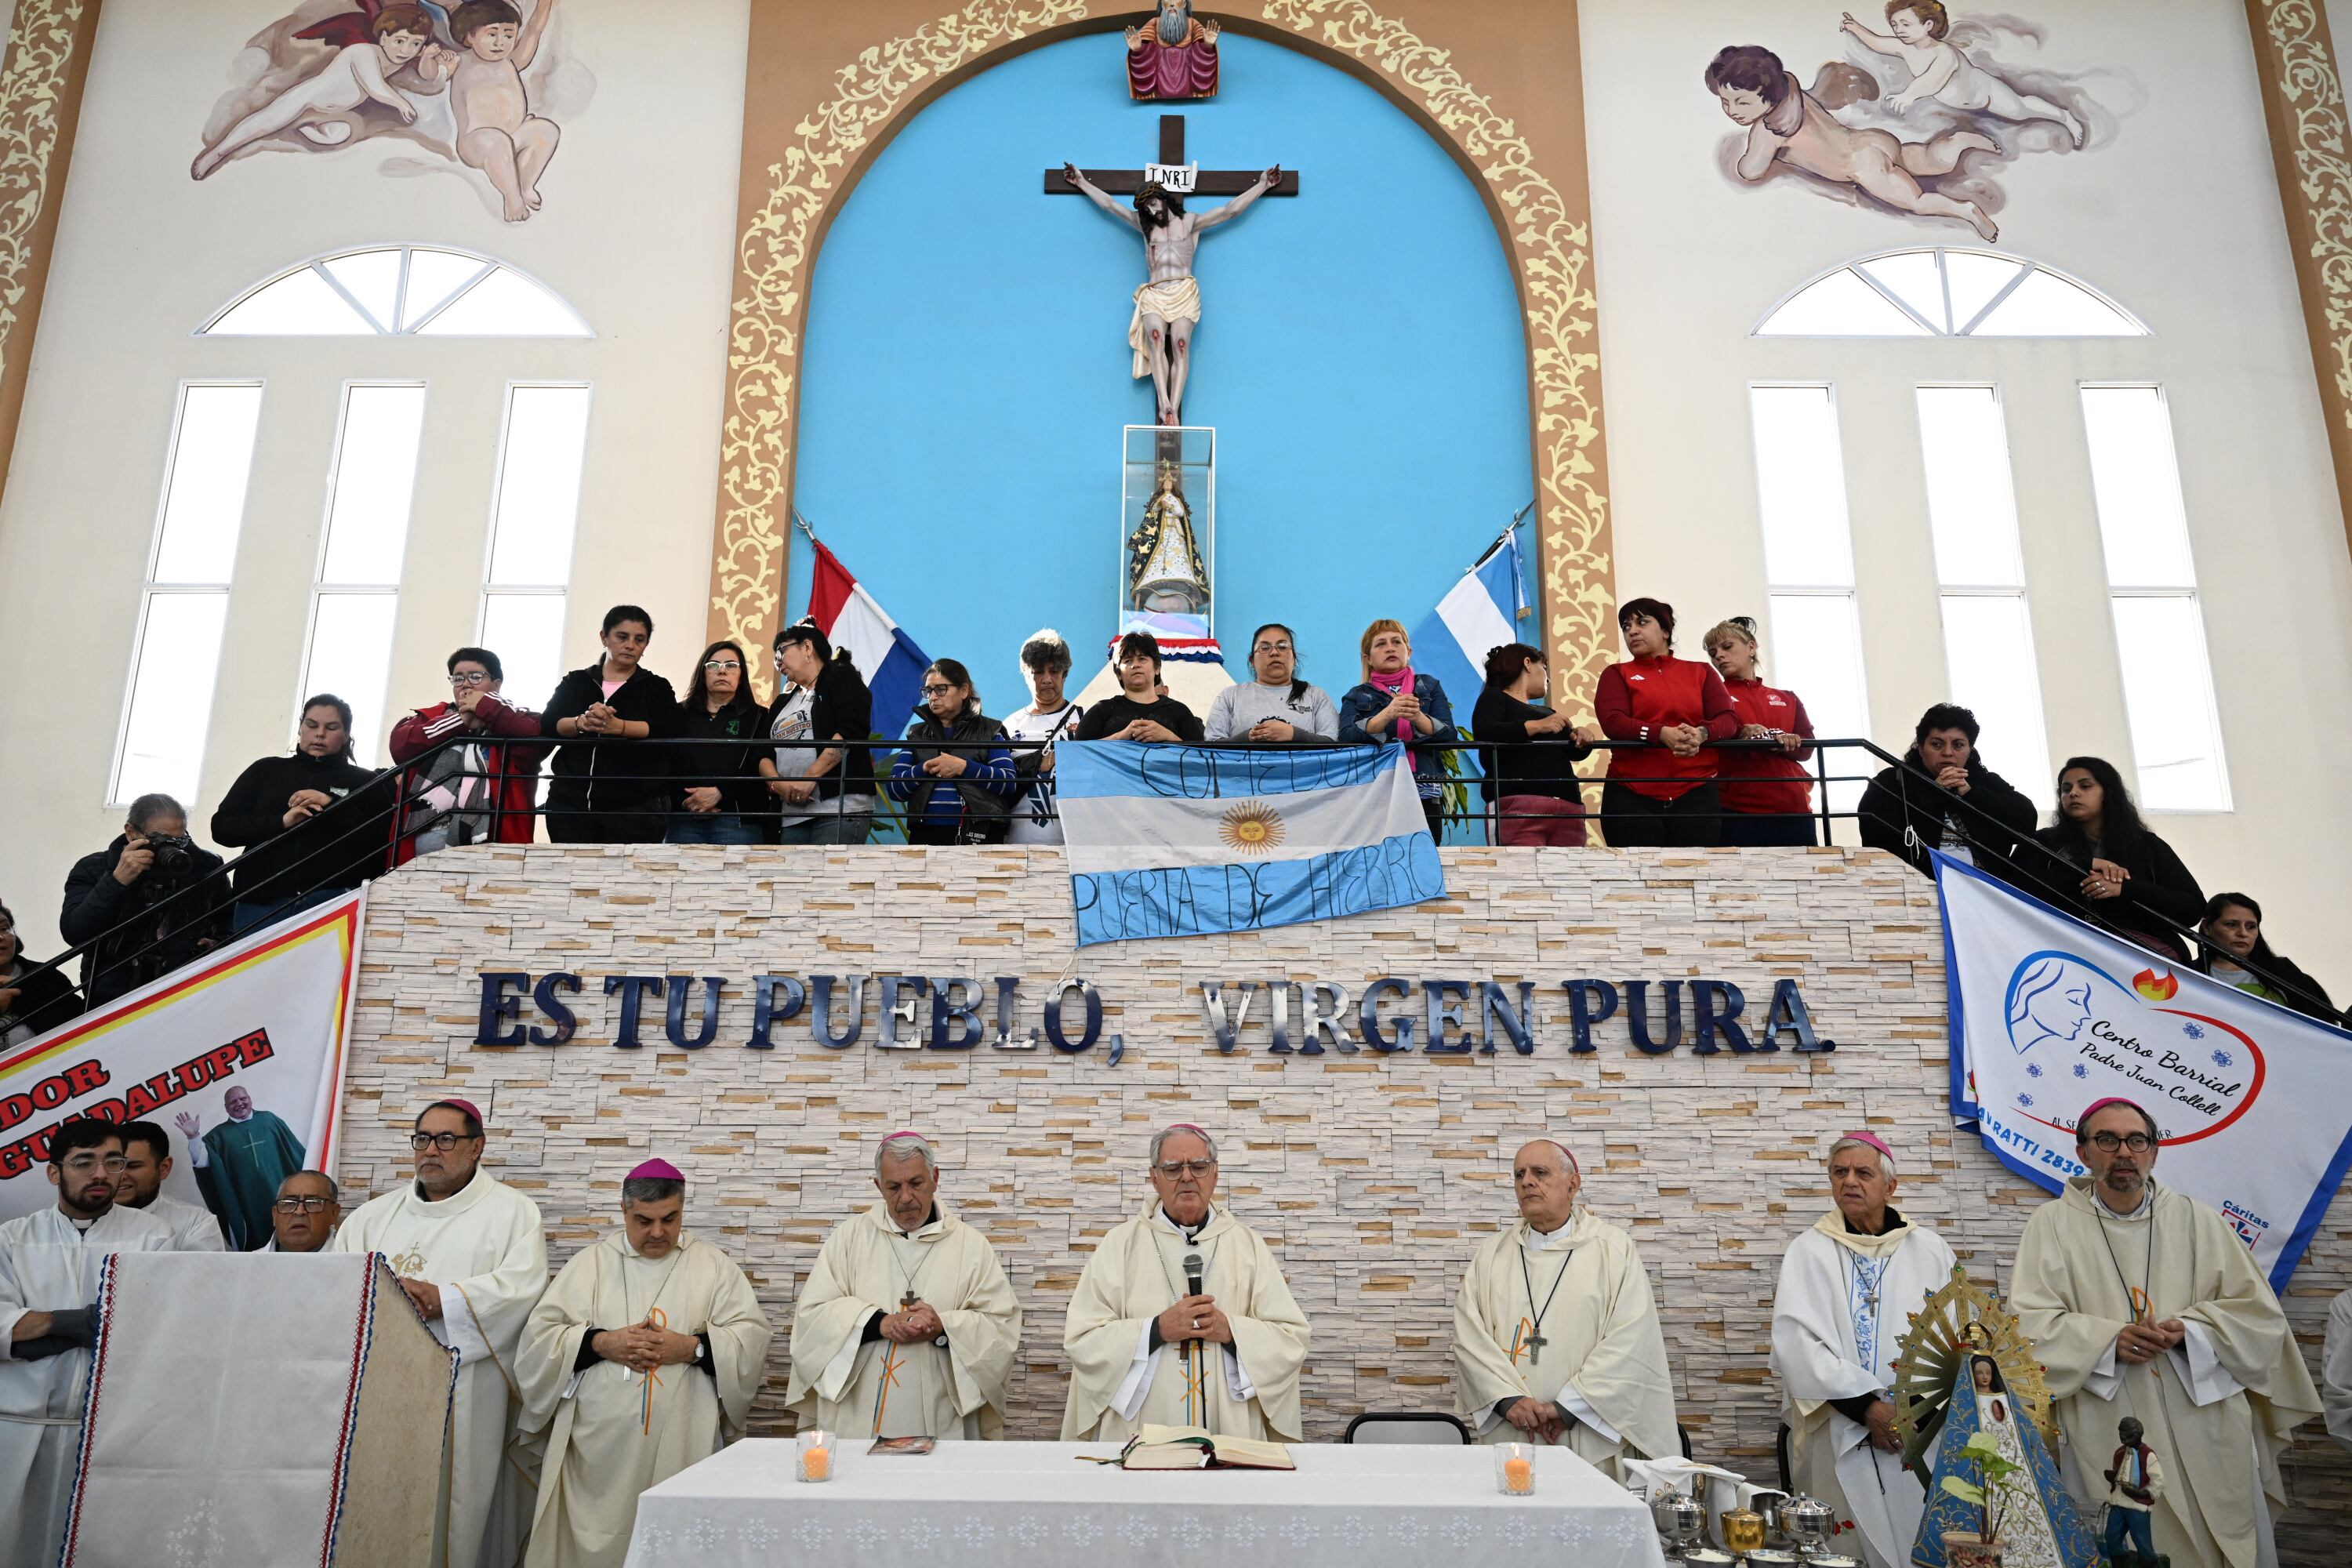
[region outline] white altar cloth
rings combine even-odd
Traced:
[[[1535,1497],[1506,1498],[1496,1489],[1493,1449],[1394,1445],[1291,1445],[1297,1471],[1126,1472],[1076,1458],[1116,1452],[1116,1445],[1026,1442],[946,1442],[929,1457],[870,1457],[864,1438],[837,1446],[833,1480],[816,1485],[794,1480],[791,1441],[751,1439],[732,1446],[642,1494],[626,1568],[692,1563],[707,1568],[763,1568],[786,1560],[841,1568],[905,1568],[913,1562],[951,1562],[962,1568],[1102,1568],[1105,1564],[1235,1568],[1411,1568],[1510,1552],[1584,1568],[1661,1568],[1664,1559],[1645,1505],[1566,1448],[1537,1448]]]

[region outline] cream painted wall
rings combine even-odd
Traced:
[[[8,803],[0,882],[37,956],[54,950],[58,891],[73,858],[106,844],[121,819],[105,796],[178,384],[187,378],[262,378],[268,386],[201,784],[191,813],[200,834],[221,794],[247,762],[288,744],[341,383],[351,378],[425,379],[429,384],[425,438],[387,704],[394,710],[445,698],[443,658],[474,636],[504,388],[509,379],[588,380],[595,384],[565,650],[568,664],[586,663],[604,606],[625,598],[646,605],[660,629],[649,664],[682,679],[700,643],[730,285],[749,0],[697,0],[648,33],[643,12],[600,0],[566,0],[553,25],[565,50],[595,77],[593,100],[562,120],[563,142],[542,184],[545,209],[525,225],[505,225],[468,175],[394,138],[321,156],[265,151],[194,184],[187,170],[236,51],[279,10],[268,0],[193,5],[161,0],[109,0],[100,22],[10,483],[0,510],[0,621],[24,665],[0,753],[0,799]],[[508,260],[571,300],[599,334],[593,342],[194,338],[193,329],[258,279],[321,252],[387,241],[451,244]]]
[[[2169,396],[2235,805],[2232,814],[2155,818],[2209,891],[2239,888],[2263,900],[2273,942],[2345,999],[2352,983],[2352,926],[2341,897],[2352,836],[2337,809],[2352,777],[2352,734],[2336,717],[2352,704],[2352,576],[2242,7],[2232,0],[2183,0],[2150,27],[2146,8],[2107,0],[2047,0],[2021,10],[2050,29],[2043,54],[2052,66],[2121,65],[2145,83],[2147,100],[2110,144],[2079,155],[2033,155],[2009,166],[2000,247],[2070,272],[2112,294],[2154,329],[2139,341],[1756,341],[1747,334],[1777,299],[1850,258],[1909,245],[1976,244],[1968,228],[1844,206],[1786,177],[1744,190],[1719,173],[1717,147],[1732,129],[1702,80],[1717,47],[1753,42],[1773,48],[1802,81],[1842,51],[1835,0],[1756,0],[1691,33],[1643,0],[1582,0],[1601,331],[1620,592],[1666,597],[1693,634],[1730,613],[1763,613],[1764,576],[1746,387],[1758,380],[1831,381],[1837,386],[1874,738],[1900,751],[1920,710],[1944,695],[1946,678],[1913,387],[1927,381],[1999,383],[2004,394],[2051,755],[2098,752],[2133,774],[2075,383],[2157,378]]]

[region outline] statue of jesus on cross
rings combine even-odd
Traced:
[[[1189,342],[1201,316],[1200,293],[1192,271],[1199,237],[1206,229],[1234,219],[1282,180],[1280,165],[1271,167],[1223,205],[1198,216],[1184,212],[1181,198],[1156,182],[1141,185],[1129,211],[1072,164],[1064,164],[1062,178],[1108,214],[1140,233],[1146,244],[1148,281],[1134,291],[1134,310],[1129,331],[1135,378],[1150,374],[1155,385],[1158,424],[1167,427],[1181,425],[1181,401],[1190,362]]]

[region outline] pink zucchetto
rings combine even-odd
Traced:
[[[1892,1148],[1879,1136],[1866,1131],[1856,1130],[1843,1134],[1839,1142],[1857,1142],[1872,1148],[1891,1163],[1895,1158]]]
[[[464,1113],[478,1125],[485,1125],[487,1120],[471,1101],[456,1097],[445,1097],[433,1101],[425,1109],[428,1110],[437,1107],[456,1109]]]
[[[685,1181],[684,1173],[666,1160],[656,1157],[646,1160],[628,1173],[625,1179],[630,1181],[651,1180]]]

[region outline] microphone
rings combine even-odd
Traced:
[[[1183,1259],[1188,1294],[1197,1296],[1202,1293],[1202,1257],[1196,1251],[1188,1254]]]

